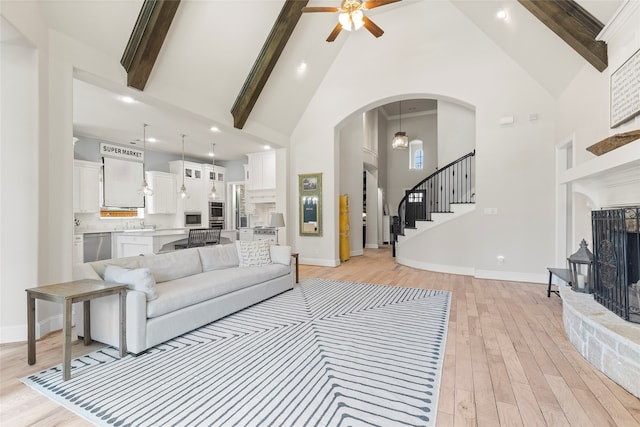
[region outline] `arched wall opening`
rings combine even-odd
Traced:
[[[407,190],[445,164],[475,149],[475,107],[463,101],[439,95],[427,94],[405,94],[379,100],[352,113],[335,127],[335,140],[338,162],[336,166],[339,194],[349,196],[350,256],[362,255],[365,248],[375,248],[390,242],[387,230],[392,216],[397,214],[398,204]],[[397,131],[406,132],[410,140],[421,140],[423,147],[423,168],[411,168],[411,149],[395,150],[391,147],[391,139]]]

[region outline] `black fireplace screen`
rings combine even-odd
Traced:
[[[640,323],[640,207],[627,207],[621,208],[592,211],[592,222],[594,253],[594,299],[624,319],[634,322]]]

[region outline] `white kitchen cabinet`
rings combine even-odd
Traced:
[[[83,243],[83,235],[81,234],[74,235],[73,243],[72,262],[75,264],[79,263],[83,263],[84,252]]]
[[[149,254],[154,252],[153,237],[149,236],[133,236],[122,234],[117,236],[117,257],[119,258],[133,256],[137,256],[143,254]]]
[[[240,228],[239,231],[239,240],[242,241],[252,241],[253,239],[253,229],[249,228]]]
[[[171,172],[176,174],[177,178],[177,190],[181,187],[184,177],[184,182],[189,198],[182,200],[183,211],[196,211],[201,212],[207,209],[207,205],[203,197],[203,169],[201,164],[190,162],[184,162],[184,168],[183,163],[180,159],[179,161],[175,161],[169,162]]]
[[[100,174],[101,164],[97,163],[79,160],[74,160],[73,181],[73,204],[75,213],[95,213],[100,211]]]
[[[204,179],[204,190],[205,198],[209,201],[218,201],[225,202],[225,194],[226,186],[225,182],[226,172],[226,168],[216,165],[215,168],[211,165],[207,165],[203,165]],[[213,200],[208,198],[213,183],[215,183],[216,189],[216,196]]]
[[[142,254],[159,253],[165,245],[178,241],[182,241],[188,237],[188,232],[184,229],[167,229],[165,230],[144,230],[118,233],[114,233],[114,238],[116,242],[116,248],[115,252],[117,258],[132,256],[136,256]]]
[[[266,190],[275,189],[276,185],[276,160],[275,151],[271,150],[267,151],[248,154],[248,166],[247,171],[248,175],[247,184],[247,190]]]
[[[147,182],[153,191],[153,195],[146,198],[146,210],[148,214],[176,214],[177,201],[176,190],[177,186],[176,175],[172,173],[149,171],[146,174]]]

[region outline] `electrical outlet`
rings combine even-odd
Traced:
[[[505,257],[502,255],[498,255],[497,257],[497,261],[498,265],[503,265],[504,263]]]

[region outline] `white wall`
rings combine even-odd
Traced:
[[[471,108],[457,103],[440,100],[438,103],[438,118],[437,127],[438,133],[437,137],[438,143],[438,166],[442,167],[473,151],[475,148],[476,135],[475,130],[475,111]]]
[[[0,112],[1,130],[0,159],[0,262],[0,342],[26,340],[26,296],[25,289],[38,286],[38,263],[39,173],[39,150],[38,101],[39,97],[37,51],[23,39],[0,44],[1,107]],[[3,21],[2,25],[10,25]]]
[[[391,146],[391,141],[394,135],[399,129],[399,119],[389,120],[387,126],[387,133],[383,140],[387,142],[385,146],[387,161],[387,199],[390,205],[391,214],[396,216],[398,206],[405,193],[405,190],[413,188],[416,184],[434,172],[439,162],[438,143],[437,114],[431,114],[402,117],[402,130],[406,132],[410,141],[416,139],[423,141],[424,159],[424,166],[422,170],[409,169],[410,161],[410,149],[394,150]]]
[[[421,97],[450,100],[454,99],[476,108],[478,191],[478,205],[480,213],[485,206],[497,207],[500,215],[490,218],[475,214],[467,230],[452,230],[448,238],[452,246],[464,244],[479,255],[473,262],[476,269],[488,272],[499,270],[510,272],[544,273],[553,256],[553,144],[555,107],[552,97],[455,8],[446,2],[417,2],[387,13],[390,18],[383,38],[373,39],[365,32],[352,33],[319,88],[292,135],[292,167],[295,173],[311,172],[309,158],[314,158],[313,167],[330,173],[338,151],[333,136],[335,126],[347,117],[386,103],[408,98]],[[540,118],[535,124],[523,120],[506,130],[498,125],[499,118],[509,113],[521,119],[532,112],[540,112]],[[328,241],[326,245],[318,245],[318,258],[329,261],[336,258],[337,246]],[[506,263],[497,267],[495,258],[497,254],[505,255]],[[336,199],[337,193],[329,195],[330,186],[325,186],[325,200]],[[302,253],[307,248],[305,239],[298,237],[297,242]],[[325,212],[338,212],[335,204],[325,204]],[[403,58],[402,67],[386,58]],[[444,262],[455,266],[456,260],[453,256]],[[395,14],[402,14],[402,19],[393,19]],[[374,61],[377,67],[368,67]]]
[[[110,58],[77,41],[68,38],[48,29],[43,19],[37,2],[2,2],[2,16],[19,31],[33,48],[34,59],[25,76],[35,78],[35,83],[22,88],[31,98],[22,97],[20,102],[32,102],[29,108],[23,109],[20,119],[13,120],[3,114],[13,114],[3,107],[2,151],[5,152],[5,141],[19,140],[22,145],[7,147],[15,162],[16,150],[20,150],[19,159],[30,159],[24,163],[29,169],[29,179],[18,179],[14,173],[11,181],[3,180],[3,206],[5,206],[5,182],[28,198],[29,202],[11,197],[11,206],[19,206],[21,216],[3,216],[2,242],[10,242],[11,231],[5,234],[5,224],[10,221],[12,230],[19,230],[24,244],[29,246],[29,256],[23,256],[14,261],[11,253],[2,252],[3,275],[8,264],[22,280],[12,277],[11,284],[5,284],[5,276],[0,286],[4,291],[11,288],[15,298],[2,298],[2,342],[26,338],[26,299],[24,289],[37,286],[71,280],[73,226],[72,187],[73,155],[72,132],[72,87],[74,67],[125,85],[125,75],[118,58]],[[37,336],[61,328],[61,309],[59,305],[39,301],[37,307]],[[2,101],[15,102],[2,84]],[[11,171],[12,166],[3,164],[3,174]],[[13,248],[12,254],[26,255]],[[8,161],[3,152],[2,163]]]
[[[367,217],[366,224],[365,239],[365,248],[378,248],[378,222],[383,220],[382,218],[378,218],[378,187],[377,170],[366,170],[366,193],[367,197],[366,204],[366,213]]]
[[[348,194],[349,214],[349,225],[350,229],[349,233],[350,255],[353,256],[363,255],[362,223],[363,199],[362,177],[363,171],[363,144],[364,140],[363,125],[363,115],[358,115],[346,123],[340,130],[340,141],[339,146],[340,154],[339,158],[340,174],[340,190],[338,195]],[[329,197],[325,191],[322,198],[325,200]],[[325,233],[329,231],[325,228]]]

